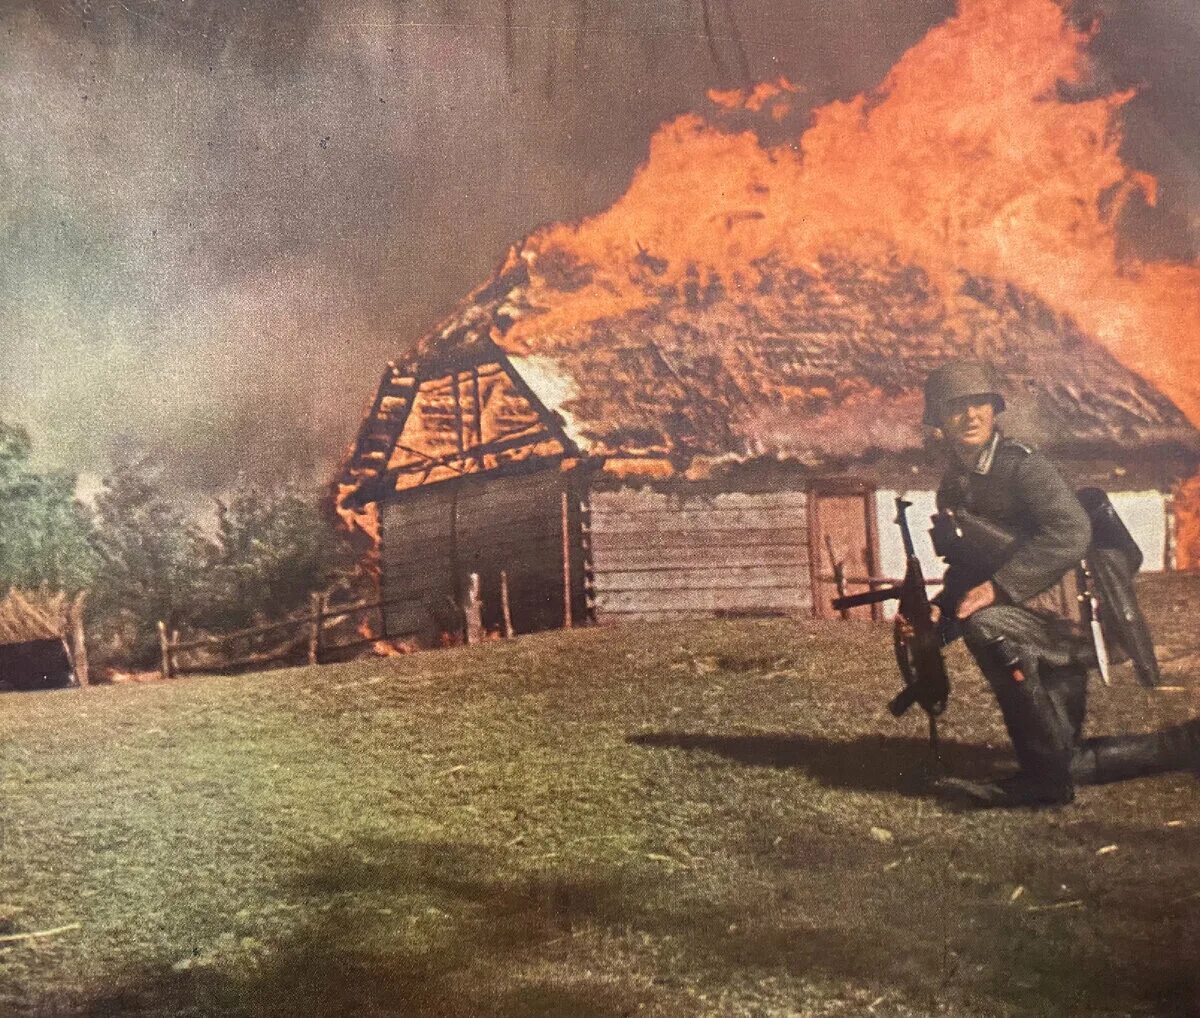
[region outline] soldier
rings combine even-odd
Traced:
[[[1061,806],[1073,800],[1075,784],[1095,783],[1200,766],[1200,719],[1162,732],[1082,740],[1088,670],[1096,661],[1082,625],[1060,607],[1064,600],[1045,595],[1076,570],[1091,541],[1090,519],[1058,471],[1045,456],[1001,434],[996,419],[1007,405],[986,364],[974,361],[952,361],[936,369],[926,381],[924,423],[939,430],[952,460],[937,493],[938,508],[965,509],[1018,535],[1018,547],[992,575],[973,575],[966,566],[954,565],[947,570],[942,593],[935,600],[945,628],[959,631],[995,694],[1020,767],[1012,778],[993,782],[943,781],[941,791],[979,806]]]

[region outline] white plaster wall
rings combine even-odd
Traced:
[[[880,549],[880,576],[901,579],[906,571],[906,556],[900,529],[895,523],[896,515],[895,499],[899,493],[912,504],[907,511],[907,517],[916,552],[926,579],[940,578],[944,571],[944,564],[934,553],[929,535],[930,519],[936,510],[936,494],[933,490],[901,492],[886,489],[875,492],[875,507]],[[895,601],[884,603],[884,616],[890,618],[895,611]],[[930,586],[927,590],[932,597],[939,588]]]
[[[1157,490],[1135,492],[1109,492],[1109,498],[1118,514],[1143,552],[1144,559],[1142,572],[1159,572],[1165,569],[1166,533],[1166,496]]]

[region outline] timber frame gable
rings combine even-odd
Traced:
[[[429,484],[477,473],[490,473],[528,463],[548,464],[581,457],[580,448],[567,432],[559,415],[552,411],[525,380],[506,352],[490,340],[473,336],[455,348],[400,364],[389,361],[341,474],[341,504],[353,510]]]

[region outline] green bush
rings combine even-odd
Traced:
[[[29,466],[32,444],[26,430],[0,421],[0,595],[11,586],[26,588],[47,588],[75,592],[89,587],[97,564],[89,539],[91,528],[90,514],[75,498],[75,477],[64,473],[36,474]]]

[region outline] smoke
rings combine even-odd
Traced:
[[[786,74],[810,106],[872,88],[902,52],[954,9],[948,0],[893,4],[891,0],[597,3],[586,0],[430,0],[426,2],[157,0],[9,0],[0,6],[0,316],[0,417],[31,426],[42,465],[101,474],[117,456],[152,454],[164,462],[181,488],[222,491],[239,475],[324,478],[352,438],[380,371],[486,275],[508,245],[546,221],[573,220],[604,208],[624,191],[655,127],[668,116],[699,105],[705,90]],[[1109,2],[1094,47],[1107,81],[1147,86],[1128,108],[1130,161],[1163,177],[1162,201],[1129,216],[1128,243],[1185,258],[1200,249],[1195,57],[1198,19],[1188,0],[1154,6]]]
[[[1076,5],[1076,19],[1098,26],[1090,50],[1100,71],[1099,85],[1112,89],[1133,89],[1138,93],[1125,108],[1123,157],[1130,164],[1154,173],[1160,181],[1160,198],[1155,208],[1144,204],[1130,206],[1122,223],[1124,238],[1136,256],[1192,261],[1200,257],[1200,56],[1200,7],[1190,0],[1162,0],[1152,5],[1131,0],[1084,0]]]

